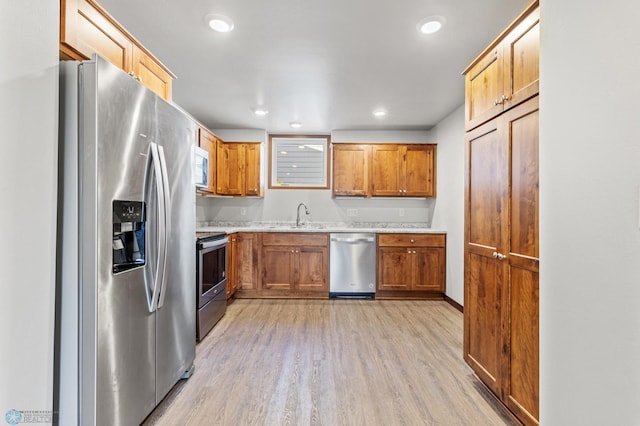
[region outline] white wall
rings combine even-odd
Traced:
[[[51,415],[53,382],[53,325],[54,315],[56,190],[57,156],[59,1],[40,2],[2,1],[0,5],[0,51],[3,59],[0,68],[0,197],[2,204],[0,211],[0,298],[2,305],[0,312],[0,417],[4,423],[6,412],[12,409],[25,411],[23,419],[27,421],[28,411],[43,411],[46,416]]]
[[[430,223],[434,210],[435,199],[332,199],[330,190],[297,190],[269,189],[267,184],[268,164],[268,135],[262,130],[233,130],[223,129],[214,131],[219,137],[228,142],[239,141],[263,141],[263,177],[265,184],[265,195],[263,199],[253,198],[197,198],[197,219],[199,223],[214,221],[296,221],[296,208],[302,201],[309,207],[310,213],[309,220],[316,222],[367,222]],[[332,142],[387,142],[410,143],[434,143],[431,131],[333,131]],[[357,209],[358,216],[347,215],[347,209]],[[403,209],[402,215],[399,208]]]
[[[639,217],[640,162],[640,34],[638,27],[640,3],[627,0],[613,0],[605,2],[575,0],[541,1],[540,193],[540,231],[541,425],[640,425],[640,240]]]
[[[446,295],[463,306],[464,298],[464,267],[463,263],[464,243],[464,104],[438,123],[434,130],[434,139],[438,142],[437,177],[438,191],[433,215],[432,228],[447,229],[447,248]]]

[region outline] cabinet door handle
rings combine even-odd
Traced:
[[[498,260],[502,260],[506,259],[506,255],[497,252],[493,252],[492,257],[498,259]]]

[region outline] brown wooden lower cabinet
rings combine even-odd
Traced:
[[[277,233],[265,233],[262,237],[262,292],[266,295],[296,297],[328,297],[329,286],[328,281],[329,256],[328,241],[328,235],[312,233],[303,234]]]
[[[260,261],[259,252],[261,237],[261,233],[238,233],[236,245],[236,269],[237,293],[248,291],[255,291],[259,289],[258,273],[260,266]]]
[[[446,234],[378,234],[378,240],[377,291],[376,298],[394,297],[401,298],[415,297],[424,298],[442,298],[445,290],[446,244]]]
[[[328,298],[329,255],[328,234],[322,233],[238,233],[236,245],[236,266],[235,270],[238,288],[235,297],[242,298]]]
[[[234,233],[227,236],[229,240],[227,250],[227,271],[226,275],[227,281],[226,294],[227,300],[233,296],[237,290],[237,280],[236,276],[237,266],[237,242],[238,234]]]
[[[229,279],[236,298],[329,298],[329,235],[325,233],[292,233],[284,232],[242,233],[230,235],[231,249]],[[443,299],[445,290],[446,234],[378,234],[377,276],[377,298],[420,299]]]

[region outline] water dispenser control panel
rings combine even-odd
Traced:
[[[145,227],[146,223],[145,202],[131,201],[113,200],[113,244],[113,272],[116,273],[125,271],[145,265]]]

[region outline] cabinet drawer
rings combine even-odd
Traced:
[[[445,247],[446,236],[443,234],[378,234],[378,246],[404,247],[408,246],[423,247]]]
[[[282,233],[266,233],[262,235],[263,245],[297,246],[328,246],[328,235],[325,233],[288,233],[284,232]]]

